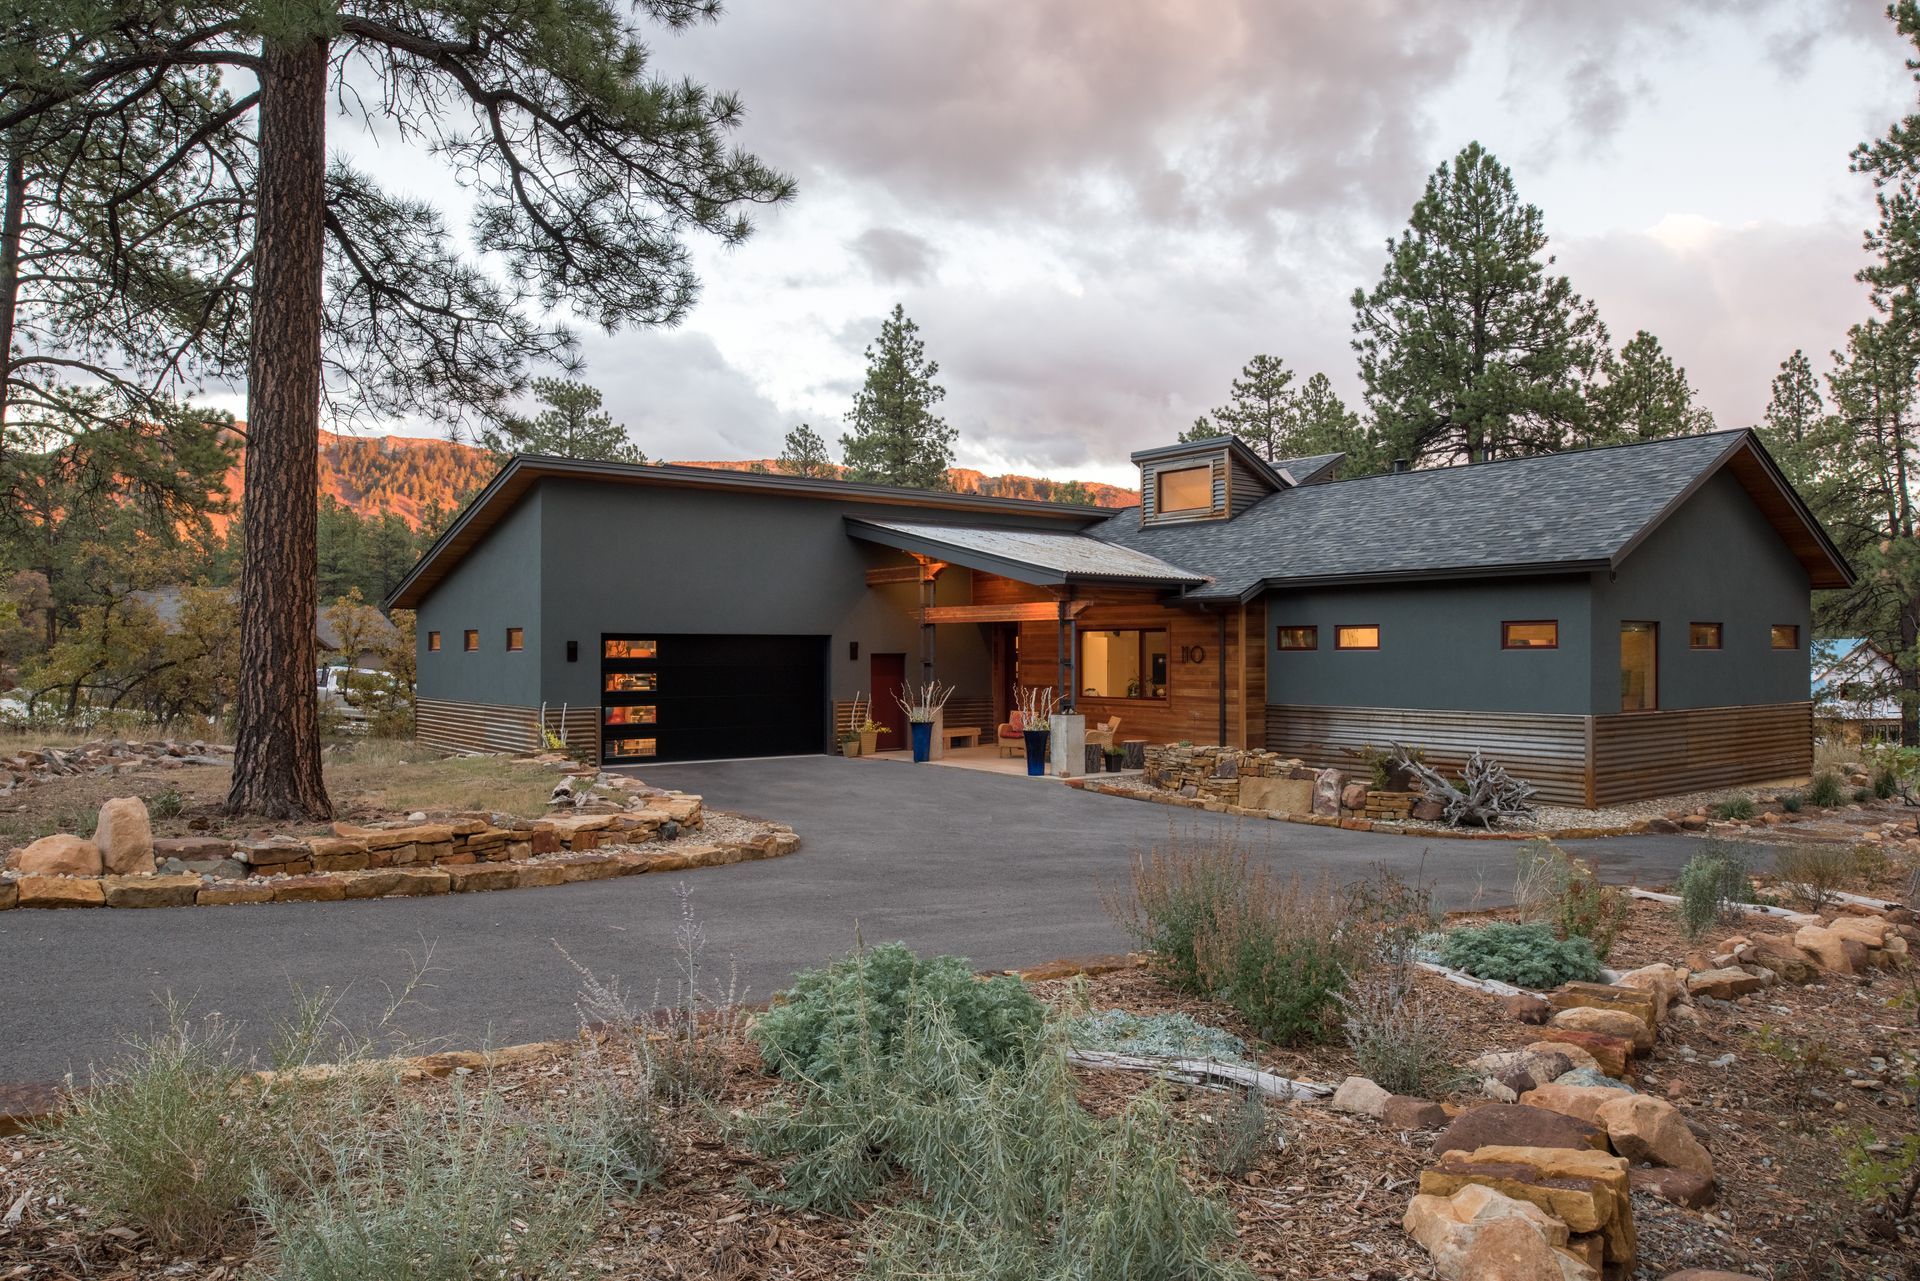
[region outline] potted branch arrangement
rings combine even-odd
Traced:
[[[1042,776],[1045,772],[1050,737],[1051,717],[1061,700],[1054,696],[1052,687],[1027,687],[1022,689],[1018,701],[1022,719],[1027,771],[1030,776]]]
[[[908,686],[895,693],[896,700],[906,713],[909,723],[913,762],[923,763],[930,759],[932,740],[935,722],[954,690],[953,686],[943,686],[937,681],[930,681],[919,687]]]
[[[860,693],[856,692],[849,711],[848,727],[838,732],[837,738],[843,757],[854,757],[873,754],[873,741],[864,733],[865,727],[871,721],[869,704],[864,704]]]
[[[856,704],[855,730],[858,734],[861,754],[870,756],[876,753],[879,736],[890,732],[889,728],[874,721],[871,715],[872,707],[870,700],[863,708]]]

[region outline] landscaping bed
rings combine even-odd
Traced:
[[[1232,1237],[1186,1255],[1190,1271],[1135,1271],[1134,1276],[1229,1277],[1240,1264],[1261,1275],[1376,1280],[1444,1275],[1403,1227],[1411,1200],[1441,1162],[1431,1127],[1492,1103],[1481,1056],[1546,1040],[1577,1048],[1621,1008],[1652,1008],[1651,989],[1572,986],[1551,1005],[1499,998],[1415,969],[1401,994],[1432,1090],[1382,1119],[1358,1111],[1352,1078],[1380,1067],[1333,1026],[1286,1047],[1259,1038],[1274,1009],[1175,988],[1165,961],[1136,957],[1076,974],[1043,967],[1027,983],[1059,1037],[1091,1035],[1124,1054],[1210,1053],[1290,1080],[1342,1086],[1336,1102],[1260,1101],[1250,1121],[1240,1096],[1106,1068],[1073,1067],[1069,1086],[1096,1152],[1136,1126],[1141,1179],[1175,1155],[1181,1185],[1220,1211]],[[1858,974],[1812,969],[1809,982],[1763,982],[1736,953],[1755,931],[1740,917],[1686,935],[1673,906],[1609,898],[1607,964],[1615,970],[1672,965],[1752,977],[1752,991],[1720,1001],[1682,975],[1646,1049],[1620,1049],[1635,1095],[1673,1104],[1710,1155],[1717,1199],[1697,1209],[1671,1203],[1641,1183],[1662,1168],[1636,1159],[1631,1209],[1637,1237],[1634,1275],[1657,1279],[1687,1266],[1720,1268],[1765,1279],[1901,1277],[1920,1269],[1920,1237],[1848,1187],[1851,1158],[1892,1150],[1914,1131],[1915,974],[1883,945]],[[971,1200],[922,1221],[931,1191],[898,1167],[867,1170],[838,1209],[804,1202],[850,1150],[791,1151],[824,1118],[818,1095],[761,1056],[769,1039],[819,1072],[850,1072],[865,1056],[833,1052],[820,1026],[787,1013],[753,1031],[726,1000],[680,1000],[642,1021],[641,1037],[614,1035],[628,1020],[600,1021],[583,1039],[486,1058],[447,1056],[381,1070],[375,1110],[399,1131],[419,1108],[497,1117],[536,1130],[555,1114],[579,1114],[596,1084],[654,1074],[700,1084],[649,1096],[645,1108],[658,1173],[647,1184],[592,1201],[587,1241],[566,1261],[565,1274],[704,1278],[897,1276],[901,1256],[930,1277],[977,1275],[950,1265],[980,1242],[924,1239]],[[285,1265],[274,1230],[241,1213],[213,1247],[163,1250],[147,1229],[76,1199],[62,1181],[64,1135],[0,1139],[0,1275],[176,1276],[207,1281],[253,1275],[313,1276]],[[806,984],[779,1011],[822,1005],[839,1023],[896,1008],[902,991],[948,991],[955,1025],[1004,1045],[1028,1017],[1011,991],[942,974],[903,977],[901,953],[881,948],[864,964],[893,984],[883,992],[847,989],[845,977]],[[1389,885],[1355,899],[1356,920],[1397,922],[1416,898]],[[317,1090],[348,1090],[355,1073],[287,1074]],[[1511,910],[1448,918],[1449,933],[1517,918]],[[581,1005],[590,1019],[608,1010],[604,981],[588,980]],[[1046,1081],[998,1069],[983,1080],[1041,1091]],[[996,1168],[975,1144],[961,1143],[955,1166]],[[1891,868],[1858,890],[1890,892],[1904,868]],[[1206,1217],[1191,1203],[1169,1221],[1187,1232]],[[1314,907],[1311,891],[1272,890],[1298,908]],[[1169,1194],[1158,1185],[1133,1211],[1145,1215]],[[669,988],[705,991],[694,967]],[[990,1088],[977,1107],[1011,1106]],[[889,1121],[870,1142],[899,1143]]]

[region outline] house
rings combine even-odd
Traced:
[[[397,633],[385,615],[371,610],[369,618],[369,635],[363,638],[359,652],[351,655],[342,653],[337,629],[327,604],[316,607],[315,628],[319,662],[323,665],[385,671],[387,666],[386,653]],[[156,588],[130,591],[127,597],[152,609],[164,629],[170,633],[178,631],[187,588],[177,585],[167,585]],[[230,594],[233,588],[218,589]]]
[[[1841,729],[1859,737],[1898,737],[1902,720],[1898,693],[1902,681],[1896,666],[1886,654],[1866,638],[1838,638],[1813,641],[1811,688],[1817,716],[1823,721],[1836,722]]]
[[[576,750],[615,763],[825,751],[853,702],[932,675],[958,688],[947,722],[987,727],[1005,718],[1021,686],[1054,686],[1091,720],[1122,716],[1125,737],[1269,747],[1325,765],[1353,764],[1365,745],[1416,744],[1442,764],[1482,748],[1555,802],[1597,804],[1808,772],[1811,756],[1810,591],[1850,583],[1853,573],[1750,430],[1456,467],[1338,480],[1339,455],[1268,463],[1230,436],[1140,451],[1141,506],[1117,511],[794,477],[513,457],[394,591],[389,604],[418,610],[420,738],[445,747],[520,749],[535,745],[540,710]]]

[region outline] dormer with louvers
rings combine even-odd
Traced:
[[[1140,468],[1142,526],[1157,526],[1230,519],[1266,496],[1293,483],[1234,436],[1227,435],[1135,452],[1130,459]]]

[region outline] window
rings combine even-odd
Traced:
[[[615,640],[609,639],[603,643],[603,657],[607,659],[653,659],[657,657],[657,642],[652,640]]]
[[[1557,649],[1558,637],[1557,620],[1503,621],[1501,629],[1502,649]]]
[[[657,673],[606,673],[604,688],[605,692],[612,693],[651,692],[657,689]]]
[[[657,708],[653,705],[610,706],[606,711],[605,720],[606,725],[631,725],[654,724],[657,720]]]
[[[438,652],[441,648],[441,633],[436,630],[427,632],[427,648],[429,652]]]
[[[476,652],[479,648],[479,634],[477,630],[468,629],[463,632],[463,649],[467,652]]]
[[[1157,514],[1167,514],[1196,511],[1211,511],[1213,504],[1213,468],[1211,464],[1158,472]]]
[[[1799,625],[1787,625],[1775,624],[1770,628],[1771,646],[1774,650],[1797,650],[1799,646]]]
[[[1279,628],[1277,632],[1277,648],[1281,650],[1304,650],[1308,651],[1317,649],[1317,626],[1292,626]]]
[[[1084,630],[1081,634],[1079,673],[1083,696],[1096,698],[1161,699],[1167,698],[1168,674],[1168,633],[1164,630],[1127,630]]]
[[[621,738],[611,740],[607,746],[607,755],[617,757],[650,757],[656,755],[656,740],[652,738]]]
[[[520,651],[524,649],[524,629],[519,627],[511,627],[506,629],[506,650],[511,651]]]
[[[1689,624],[1689,648],[1693,650],[1720,650],[1723,646],[1723,624],[1716,622],[1694,622]]]
[[[1621,708],[1623,712],[1648,711],[1657,709],[1657,648],[1658,624],[1651,622],[1622,622],[1620,633]]]
[[[1336,650],[1377,650],[1380,646],[1380,629],[1378,625],[1344,625],[1336,628]]]

